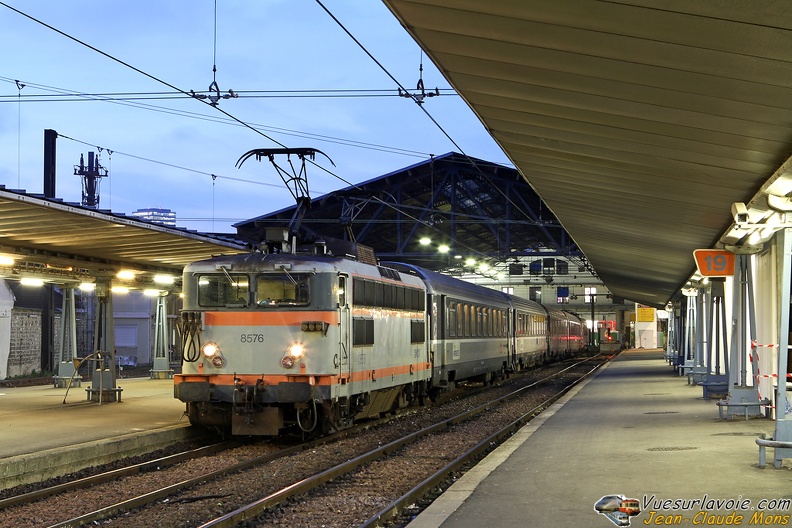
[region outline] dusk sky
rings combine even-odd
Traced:
[[[293,199],[269,162],[250,159],[239,170],[234,166],[241,155],[253,148],[309,147],[321,150],[333,160],[335,168],[321,155],[315,161],[333,174],[309,165],[308,176],[312,197],[370,179],[458,149],[444,132],[469,156],[511,165],[476,117],[423,54],[423,81],[427,91],[440,88],[443,95],[426,99],[423,107],[442,128],[438,127],[413,100],[397,96],[398,83],[415,93],[422,52],[381,1],[323,0],[323,4],[387,71],[380,67],[315,0],[223,0],[110,2],[95,0],[1,0],[0,19],[4,39],[0,61],[0,186],[43,193],[43,130],[57,130],[57,196],[68,202],[81,201],[81,180],[73,173],[82,153],[97,152],[110,177],[101,180],[100,208],[128,214],[139,208],[160,207],[176,210],[179,226],[202,231],[233,232],[233,223],[293,205]],[[259,131],[245,127],[206,103],[178,92],[206,93],[214,80],[222,96],[232,90],[241,96],[219,101],[218,108]]]

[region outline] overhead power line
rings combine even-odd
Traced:
[[[45,27],[95,52],[183,95],[188,96],[213,108],[238,124],[249,129],[279,146],[286,148],[286,145],[266,134],[259,129],[229,113],[218,105],[210,103],[210,99],[193,98],[194,92],[189,92],[178,87],[142,70],[44,22],[13,7],[4,2],[0,1],[0,5],[5,7],[32,21]],[[319,0],[315,0],[358,45],[395,83],[403,93],[409,94],[409,92],[341,23]],[[413,94],[411,97],[434,124],[449,140],[459,152],[466,157],[475,169],[486,179],[487,177],[476,164],[423,106]],[[351,187],[359,188],[359,186],[350,182],[344,178],[326,168],[311,161],[312,164]],[[434,226],[402,211],[405,216],[436,231]],[[399,210],[395,205],[382,200],[376,200],[384,205]],[[118,104],[142,104],[132,101],[117,101]],[[481,253],[473,248],[467,247],[467,249],[475,253]],[[519,210],[518,204],[512,204]]]
[[[450,135],[430,113],[423,104],[423,100],[419,95],[410,93],[381,62],[377,60],[374,56],[344,25],[320,0],[314,0],[360,48],[365,54],[369,56],[382,71],[398,86],[399,92],[404,97],[411,98],[421,110],[463,156],[465,156],[471,165],[479,174],[483,178],[487,181],[519,212],[526,217],[530,216],[501,189],[484,173],[473,158],[470,157],[465,151]]]
[[[23,102],[29,103],[36,102],[88,102],[97,100],[120,101],[155,100],[186,100],[186,95],[169,92],[120,92],[98,93],[75,93],[67,92],[56,94],[28,94],[18,97],[11,95],[0,95],[0,103],[15,102],[19,99]],[[235,91],[239,99],[294,98],[366,98],[389,97],[404,97],[404,95],[392,90],[338,89],[332,90],[317,90],[262,90]],[[456,94],[452,89],[439,90],[439,96],[455,96]],[[198,95],[209,94],[209,92],[193,92]]]
[[[247,123],[251,127],[277,134],[310,139],[327,143],[424,159],[431,154],[414,150],[360,141],[272,126],[256,123]],[[161,113],[180,116],[209,122],[229,125],[240,126],[236,120],[228,119],[221,116],[211,115],[119,99],[99,99],[96,94],[80,94],[85,100],[105,102]],[[76,92],[46,85],[32,83],[26,81],[26,86],[45,91],[51,91],[58,94],[76,94]],[[14,85],[15,80],[0,76],[0,80]],[[184,99],[181,95],[177,97]]]

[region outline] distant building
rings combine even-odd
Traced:
[[[169,209],[161,208],[146,208],[142,209],[139,209],[132,213],[132,216],[146,221],[170,227],[176,227],[176,213]]]

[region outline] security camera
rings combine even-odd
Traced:
[[[749,223],[750,219],[748,211],[744,203],[740,202],[734,202],[731,207],[731,212],[733,216],[735,223],[740,224],[745,224]]]

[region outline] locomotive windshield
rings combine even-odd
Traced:
[[[203,275],[199,277],[198,284],[198,301],[200,306],[211,307],[240,306],[247,306],[249,299],[249,280],[247,275],[231,274],[226,273],[218,275]]]
[[[293,274],[286,272],[287,273],[262,275],[257,278],[256,300],[258,306],[262,307],[284,305],[296,306],[301,305],[308,305],[310,301],[309,275],[305,274]]]

